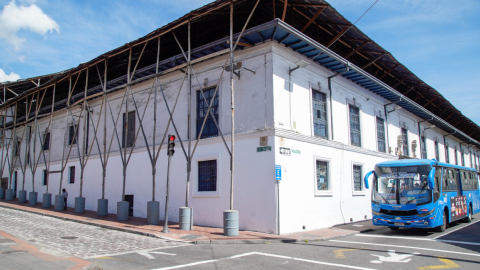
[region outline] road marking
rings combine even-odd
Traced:
[[[338,258],[345,259],[346,257],[344,253],[346,251],[350,251],[359,250],[357,249],[341,249],[337,250],[334,250],[334,254],[336,258]]]
[[[456,231],[469,226],[474,224],[480,221],[480,219],[476,221],[468,224],[459,228],[457,228],[446,233],[435,237],[431,239],[436,239],[441,237],[444,236],[445,236]]]
[[[175,248],[180,247],[188,246],[192,246],[192,244],[183,244],[185,245],[172,246],[160,247],[149,249],[139,250],[135,250],[117,253],[107,254],[96,255],[96,256],[85,257],[82,259],[91,259],[103,257],[111,257],[129,254],[140,252],[146,252],[151,253],[151,251],[155,251],[159,250]]]
[[[137,254],[147,257],[149,259],[156,259],[155,257],[146,252],[139,251],[141,252],[137,252]]]
[[[461,266],[452,261],[448,259],[442,258],[438,258],[438,259],[445,264],[441,265],[428,266],[420,267],[416,268],[422,270],[433,269],[448,269],[457,268],[461,268]]]
[[[380,244],[364,242],[343,241],[341,241],[343,240],[329,240],[330,242],[349,243],[353,244],[370,245],[378,246],[391,247],[414,249],[432,251],[442,252],[447,253],[451,253],[463,255],[473,256],[480,257],[480,254],[468,253],[452,251],[445,250],[433,249],[418,247],[404,246],[394,245]]]
[[[399,239],[408,240],[427,241],[432,241],[450,243],[456,244],[473,245],[480,246],[480,243],[474,242],[457,241],[451,240],[436,239],[428,238],[423,238],[403,237],[390,236],[376,235],[360,234],[356,234],[353,236],[367,237],[380,238]]]
[[[369,262],[373,263],[380,264],[384,262],[397,262],[406,263],[411,261],[410,257],[421,254],[416,252],[415,252],[411,254],[397,254],[396,255],[395,250],[390,250],[386,253],[390,256],[389,257],[381,255],[372,254],[370,255],[378,257],[378,260],[373,260]]]
[[[153,251],[148,253],[151,253],[165,255],[176,256],[176,254],[170,253],[161,252],[160,252]]]
[[[318,261],[311,260],[280,255],[256,252],[250,252],[214,260],[208,260],[191,263],[187,264],[179,265],[168,267],[153,269],[154,270],[160,270],[177,269],[182,268],[204,264],[239,258],[252,255],[258,255],[270,257],[286,259],[304,262],[316,264],[332,266],[339,267],[354,269],[365,270],[375,270],[371,268],[360,267],[342,264],[330,263]]]

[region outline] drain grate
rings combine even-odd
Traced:
[[[66,239],[71,240],[76,239],[79,237],[71,236],[64,236],[66,237],[61,237],[61,239]]]

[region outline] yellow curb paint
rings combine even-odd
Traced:
[[[352,251],[357,250],[359,249],[340,249],[338,250],[334,250],[334,254],[336,258],[338,258],[345,259],[346,257],[344,253],[344,252],[348,251]]]
[[[441,265],[428,266],[420,267],[416,268],[422,270],[431,269],[446,269],[461,268],[461,266],[452,261],[448,259],[442,258],[438,258],[438,259],[445,264]]]

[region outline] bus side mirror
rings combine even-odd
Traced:
[[[369,189],[369,186],[368,179],[371,175],[375,173],[373,170],[369,172],[365,175],[364,180],[364,185],[366,189]]]
[[[437,168],[433,167],[428,176],[428,179],[427,179],[429,187],[431,188],[429,189],[434,189],[434,180],[436,169]]]

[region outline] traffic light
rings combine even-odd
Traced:
[[[169,156],[173,156],[175,152],[174,147],[175,147],[175,143],[174,142],[176,137],[173,135],[169,135],[168,138],[168,148],[167,155]]]

